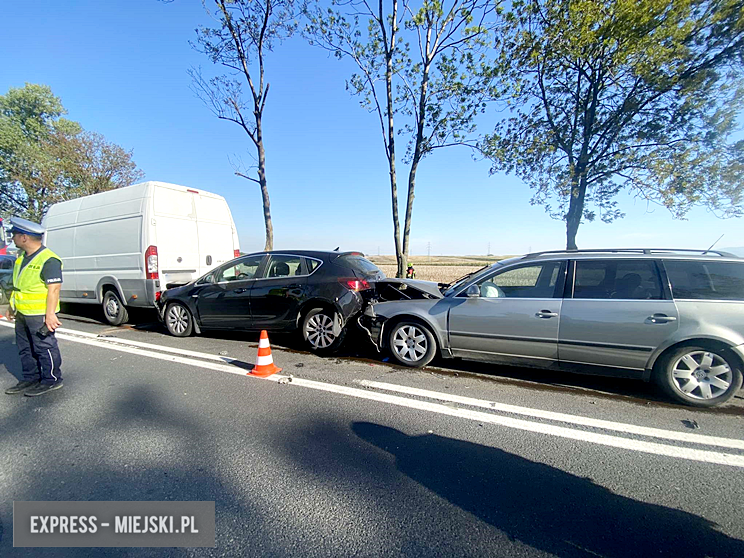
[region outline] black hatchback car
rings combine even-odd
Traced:
[[[160,302],[160,315],[170,333],[175,336],[183,337],[209,329],[225,329],[287,331],[299,330],[312,351],[331,354],[342,344],[350,322],[361,314],[364,302],[361,292],[373,288],[376,281],[384,278],[383,272],[359,252],[307,251],[302,250],[254,253],[237,258],[215,269],[197,280],[180,287],[170,288],[163,293]]]

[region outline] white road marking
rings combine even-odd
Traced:
[[[560,413],[487,401],[393,384],[364,380],[355,380],[355,382],[364,387],[389,391],[426,398],[452,402],[470,406],[490,409],[503,412],[522,415],[578,425],[625,433],[697,444],[709,445],[744,450],[744,440],[733,439],[659,429],[609,421],[587,417]]]
[[[104,342],[151,349],[188,356],[230,363],[238,360],[225,356],[220,356],[177,348],[148,343],[108,336],[102,337],[96,334],[64,328],[59,328],[55,331],[98,340]]]
[[[289,385],[293,385],[370,400],[491,424],[527,431],[651,454],[744,468],[744,456],[720,452],[688,448],[631,439],[507,417],[468,409],[452,408],[445,405],[423,401],[361,389],[314,381],[293,377]],[[66,333],[58,334],[58,338],[88,345],[181,364],[247,376],[246,370],[229,365],[214,363],[158,353],[117,343],[92,338],[92,334],[78,335],[82,332],[66,329]],[[275,374],[267,378],[249,377],[277,382],[288,379],[284,376]],[[13,324],[0,319],[0,325],[13,328]],[[170,352],[174,349],[166,347]]]

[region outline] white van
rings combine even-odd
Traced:
[[[128,320],[127,306],[153,308],[168,284],[189,282],[239,255],[239,241],[229,207],[223,197],[207,192],[172,184],[151,181],[51,205],[43,221],[46,231],[45,244],[61,257],[64,269],[61,302],[101,303],[107,322],[118,325]]]

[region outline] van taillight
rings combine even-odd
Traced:
[[[235,249],[234,252],[234,257],[236,258],[240,256],[240,251],[239,249]]]
[[[158,255],[156,246],[149,246],[146,251],[145,254],[146,279],[159,279],[158,268]]]

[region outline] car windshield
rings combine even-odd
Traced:
[[[503,265],[499,262],[493,264],[489,264],[466,275],[449,284],[444,288],[443,292],[444,296],[450,295],[467,281],[487,271],[492,269],[496,266]]]

